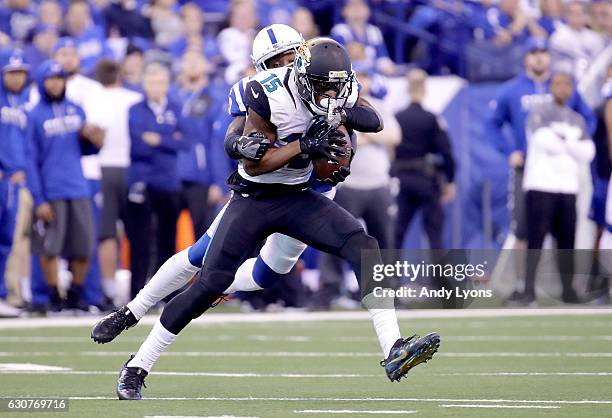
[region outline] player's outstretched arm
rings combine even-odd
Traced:
[[[242,160],[246,173],[251,176],[257,176],[280,169],[294,158],[301,153],[300,145],[299,141],[295,141],[287,145],[279,148],[270,148],[259,161],[255,161],[244,159]],[[265,119],[256,112],[249,108],[243,134],[245,136],[257,136],[262,135],[273,143],[276,139],[276,128],[272,123]]]

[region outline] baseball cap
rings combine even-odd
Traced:
[[[53,51],[54,54],[61,49],[67,47],[76,49],[77,47],[76,43],[73,38],[69,37],[63,37],[59,39],[54,48]]]
[[[549,50],[549,46],[547,40],[543,38],[533,37],[528,39],[526,44],[525,53],[526,54],[532,53],[536,51],[547,51]]]
[[[26,61],[22,51],[18,49],[14,49],[6,52],[2,57],[1,61],[2,63],[1,67],[3,72],[16,71],[29,71],[30,67]]]

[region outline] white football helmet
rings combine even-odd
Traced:
[[[297,48],[304,43],[303,37],[294,29],[288,25],[280,24],[272,24],[259,31],[254,40],[253,45],[251,58],[257,71],[267,70],[265,62],[269,59],[275,56]]]

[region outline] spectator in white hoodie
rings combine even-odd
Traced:
[[[573,93],[573,78],[569,73],[557,72],[551,77],[550,90],[554,100],[535,108],[529,115],[527,125],[527,145],[528,149],[523,184],[526,196],[528,255],[525,288],[520,304],[529,305],[535,303],[535,278],[541,250],[546,234],[551,233],[556,238],[557,248],[565,250],[574,248],[576,221],[576,196],[579,190],[579,171],[592,160],[595,154],[595,147],[587,132],[585,120],[566,104]],[[567,303],[577,303],[578,299],[572,284],[573,268],[573,257],[557,257],[563,287],[562,300]]]

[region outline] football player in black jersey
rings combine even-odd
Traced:
[[[405,339],[401,337],[392,299],[377,300],[372,294],[373,282],[367,273],[369,264],[382,264],[376,240],[366,233],[359,221],[335,203],[310,189],[308,179],[312,171],[311,159],[323,157],[334,160],[334,154],[343,151],[344,139],[328,122],[354,124],[373,124],[375,129],[382,129],[382,123],[377,113],[364,107],[352,108],[346,105],[355,102],[354,79],[350,61],[344,48],[330,38],[317,38],[308,42],[298,50],[293,68],[274,69],[257,74],[247,85],[245,101],[248,111],[243,136],[269,142],[270,146],[259,160],[242,160],[239,168],[228,181],[233,193],[210,246],[200,276],[193,285],[170,302],[138,352],[121,370],[117,390],[120,399],[140,399],[144,378],[161,353],[190,321],[205,313],[232,283],[236,270],[262,240],[271,234],[278,232],[299,240],[315,248],[344,258],[354,270],[360,283],[364,304],[369,310],[385,358],[381,363],[390,381],[399,381],[411,368],[430,359],[439,346],[440,336],[434,332],[422,337],[414,336]],[[367,265],[362,271],[362,253],[365,249],[371,255]]]

